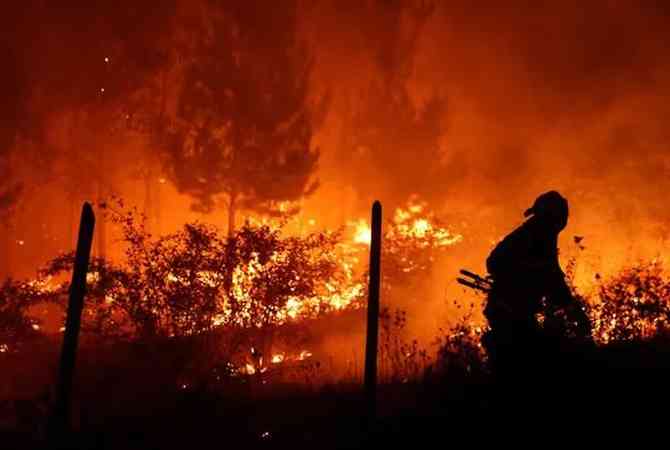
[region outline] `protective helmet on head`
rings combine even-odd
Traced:
[[[550,220],[558,225],[561,229],[564,228],[567,223],[568,213],[568,201],[556,191],[548,191],[548,192],[541,194],[535,201],[532,207],[525,211],[524,216],[527,217],[531,215]]]

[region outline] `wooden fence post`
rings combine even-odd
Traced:
[[[82,210],[77,245],[69,295],[69,299],[62,345],[59,369],[55,392],[55,398],[49,428],[49,439],[56,444],[63,443],[63,439],[69,432],[71,428],[70,418],[71,414],[72,392],[73,380],[83,304],[86,288],[86,283],[95,223],[95,217],[90,203],[84,203]]]
[[[367,329],[365,355],[365,362],[364,385],[368,418],[371,422],[376,417],[377,371],[378,337],[378,326],[380,306],[380,271],[382,228],[382,207],[380,201],[375,201],[372,207],[371,236],[371,243],[369,269],[368,308],[367,309]]]

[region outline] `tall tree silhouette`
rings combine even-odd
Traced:
[[[298,200],[313,192],[318,185],[313,178],[320,152],[311,145],[317,114],[310,108],[308,96],[308,80],[313,65],[306,48],[296,37],[296,3],[275,4],[259,1],[210,4],[194,30],[193,52],[186,64],[175,124],[170,131],[170,141],[165,160],[169,175],[179,190],[193,197],[193,209],[208,213],[219,207],[227,207],[229,232],[234,231],[237,212],[244,209],[268,214],[289,213],[279,203]],[[323,109],[325,103],[319,102],[317,110]],[[256,14],[261,7],[264,14]]]

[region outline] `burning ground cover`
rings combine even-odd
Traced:
[[[364,306],[369,234],[369,224],[362,218],[337,231],[315,231],[297,236],[284,233],[286,221],[266,220],[248,222],[228,238],[215,227],[199,223],[187,224],[176,233],[155,237],[146,231],[142,215],[118,201],[105,205],[111,221],[120,228],[126,255],[120,262],[94,257],[90,267],[88,292],[83,324],[84,342],[173,342],[184,340],[201,345],[188,350],[206,377],[243,376],[275,374],[290,366],[303,368],[330,357],[310,346],[310,339],[328,322],[356,322],[363,323],[359,310]],[[396,208],[384,227],[383,282],[385,305],[382,318],[381,375],[388,382],[419,380],[425,369],[460,354],[468,360],[466,367],[484,366],[486,358],[480,340],[487,327],[480,321],[473,301],[470,311],[440,330],[430,346],[420,343],[405,326],[408,320],[405,297],[409,290],[420,288],[436,262],[463,239],[432,213],[428,204],[413,196],[402,206]],[[660,259],[631,266],[608,278],[595,276],[596,283],[584,294],[573,288],[590,315],[596,341],[601,344],[631,339],[648,339],[665,332],[668,323],[670,282]],[[67,277],[72,267],[74,254],[63,254],[49,261],[34,280],[22,282],[8,279],[0,292],[2,304],[2,354],[18,351],[22,343],[42,334],[41,324],[30,311],[41,305],[61,308],[70,289]],[[348,357],[348,378],[360,377],[360,367]],[[568,262],[567,275],[572,284],[578,256]],[[467,298],[454,302],[458,309]],[[178,385],[193,386],[193,380]],[[209,356],[195,357],[204,350]],[[320,364],[321,373],[329,371]]]
[[[104,205],[109,217],[120,229],[126,256],[120,261],[98,258],[92,260],[88,277],[89,286],[83,324],[85,340],[146,341],[190,338],[204,340],[203,336],[217,336],[219,360],[210,363],[244,375],[264,373],[275,367],[311,359],[314,350],[300,346],[300,329],[342,312],[355,313],[363,304],[369,242],[360,239],[361,229],[369,226],[363,221],[338,231],[323,231],[294,236],[285,234],[282,221],[249,221],[230,236],[225,236],[215,227],[199,223],[187,224],[176,233],[155,237],[146,232],[142,216],[118,200]],[[385,231],[385,290],[389,294],[421,277],[441,253],[463,239],[443,225],[418,199],[410,199],[404,207],[397,208]],[[72,268],[74,254],[63,254],[51,260],[41,269],[37,278],[28,282],[8,282],[3,292],[7,306],[7,320],[24,320],[23,325],[15,324],[13,329],[27,329],[35,333],[40,325],[28,315],[29,308],[39,305],[63,306],[69,290],[68,276]],[[9,337],[5,345],[13,347]]]
[[[250,401],[265,405],[266,414],[258,414],[253,433],[259,439],[278,439],[282,432],[272,412],[281,398],[302,398],[304,411],[291,410],[292,417],[320,417],[315,398],[344,398],[343,414],[354,414],[362,364],[336,377],[326,348],[316,345],[315,337],[362,326],[368,249],[367,223],[362,219],[337,232],[325,231],[292,236],[275,223],[248,223],[226,237],[214,227],[194,222],[171,234],[154,238],[144,230],[141,216],[130,210],[108,207],[110,216],[121,229],[127,254],[121,262],[95,258],[90,268],[79,370],[78,402],[81,428],[92,427],[127,414],[140,397],[146,406],[135,413],[152,415],[146,408],[170,408],[177,404],[207,405],[221,401],[242,408],[252,408]],[[429,390],[482,383],[489,375],[481,339],[486,327],[477,318],[475,302],[450,325],[446,324],[428,347],[413,337],[407,326],[414,318],[401,307],[408,286],[419,286],[436,262],[464,239],[430,213],[429,206],[414,199],[396,210],[384,226],[383,283],[386,308],[382,309],[379,363],[384,415],[424,400],[431,404]],[[41,305],[63,306],[69,287],[66,279],[73,265],[71,253],[51,259],[36,279],[24,282],[7,280],[0,291],[3,339],[0,351],[5,377],[14,377],[4,394],[15,397],[16,379],[34,380],[35,386],[19,391],[36,407],[27,415],[38,421],[55,363],[58,336],[43,334],[48,325],[35,319],[30,310]],[[656,339],[665,335],[668,320],[670,280],[660,258],[648,263],[635,264],[610,277],[596,277],[593,287],[581,297],[594,325],[594,337],[600,346]],[[568,280],[573,281],[577,258],[567,263]],[[16,416],[16,407],[3,407],[5,417]],[[45,377],[26,377],[26,373],[39,370]],[[105,396],[95,387],[107,385]],[[450,402],[461,397],[449,391]]]
[[[445,424],[466,416],[487,430],[483,405],[491,399],[481,295],[461,291],[455,280],[460,268],[482,273],[486,255],[540,190],[557,189],[570,201],[569,233],[586,235],[590,249],[568,265],[569,281],[593,324],[596,360],[616,366],[622,354],[632,368],[652,367],[668,354],[670,215],[663,202],[669,187],[670,59],[665,57],[670,34],[668,2],[518,2],[503,7],[456,0],[281,0],[165,0],[159,5],[131,0],[55,2],[5,2],[0,43],[0,93],[0,281],[0,314],[0,429],[22,428],[2,420],[21,416],[28,436],[54,382],[73,259],[77,212],[82,202],[94,203],[96,222],[77,367],[75,403],[83,430],[128,430],[129,439],[109,448],[159,448],[139,438],[149,430],[170,445],[184,448],[277,445],[285,421],[293,421],[296,433],[286,435],[286,447],[296,448],[295,436],[316,435],[310,446],[327,447],[361,408],[354,400],[362,382],[370,229],[366,208],[376,199],[384,205],[379,370],[381,412],[448,393],[448,421],[434,425],[440,439],[451,438]],[[646,395],[661,405],[665,381],[649,382],[650,371],[637,370],[598,399],[584,395],[582,411],[627,411],[619,403]],[[609,379],[610,372],[595,370],[593,387]],[[147,219],[112,200],[121,196]],[[465,385],[482,382],[467,402]],[[192,440],[170,441],[184,427]],[[443,411],[436,405],[411,411]],[[424,433],[411,433],[414,447]],[[403,429],[400,420],[384,431]],[[567,248],[563,232],[558,247]]]
[[[339,381],[328,364],[329,355],[314,346],[314,334],[326,333],[329,325],[340,333],[345,329],[362,328],[363,318],[359,312],[365,294],[368,242],[357,242],[355,230],[326,231],[294,236],[284,234],[281,225],[270,223],[245,224],[231,236],[225,236],[214,227],[198,223],[187,224],[178,232],[154,238],[145,230],[141,216],[119,205],[106,205],[110,219],[121,228],[126,255],[120,262],[95,257],[90,264],[87,299],[83,320],[80,371],[82,405],[103,400],[92,391],[96,385],[107,384],[115,405],[129,405],[138,394],[150,404],[166,392],[226,392],[230,395],[282,391],[282,385],[318,386],[328,382],[358,384],[361,375],[355,363]],[[5,358],[5,363],[30,367],[42,366],[42,373],[52,373],[55,367],[55,350],[38,361],[30,359],[36,344],[18,332],[22,330],[46,338],[47,348],[57,349],[59,334],[42,334],[49,326],[32,318],[30,308],[50,307],[61,311],[69,290],[68,276],[72,268],[73,254],[63,254],[49,261],[34,280],[26,282],[8,281],[2,292],[8,320],[14,320],[5,341],[14,358]],[[461,240],[421,207],[411,201],[387,223],[385,257],[389,262],[385,272],[387,293],[419,276],[440,253]],[[427,361],[425,352],[405,336],[402,321],[391,321],[388,312],[383,319],[382,372],[385,380],[406,382],[419,376]],[[36,381],[33,391],[26,396],[35,399],[48,389],[49,380]]]

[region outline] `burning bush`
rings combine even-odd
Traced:
[[[111,220],[121,227],[126,256],[120,263],[94,257],[89,266],[87,299],[82,321],[83,343],[93,340],[122,346],[124,353],[133,349],[122,341],[138,342],[175,361],[154,361],[153,366],[180,368],[178,378],[191,380],[178,385],[190,386],[203,379],[265,373],[269,369],[308,359],[312,355],[304,347],[304,333],[296,333],[294,324],[306,319],[318,318],[331,311],[358,307],[364,291],[363,279],[355,277],[347,247],[340,244],[340,234],[332,232],[316,232],[303,237],[283,236],[281,227],[246,224],[227,238],[214,227],[199,223],[186,224],[178,232],[154,238],[145,230],[143,217],[135,211],[124,209],[121,201],[113,207],[106,205]],[[27,283],[7,282],[0,293],[0,313],[13,343],[18,332],[32,331],[33,324],[25,313],[29,306],[44,302],[66,305],[70,276],[74,262],[74,253],[54,257],[39,273],[37,280]]]
[[[281,366],[286,361],[302,361],[309,358],[304,319],[318,319],[329,312],[360,307],[365,293],[366,222],[360,221],[351,240],[342,240],[340,233],[326,231],[300,236],[282,236],[282,226],[247,223],[229,236],[224,236],[217,228],[199,223],[186,224],[178,232],[155,238],[147,232],[140,214],[120,208],[107,207],[112,220],[121,227],[126,256],[120,263],[98,258],[91,260],[87,300],[83,323],[84,337],[121,339],[148,342],[179,340],[192,360],[202,359],[198,365],[220,368],[216,374],[260,374]],[[587,306],[596,341],[602,344],[618,340],[645,339],[666,331],[670,317],[670,282],[660,261],[636,264],[607,280],[600,280],[593,293],[578,300]],[[405,207],[396,209],[384,232],[384,259],[385,300],[391,308],[402,308],[403,299],[429,271],[442,251],[461,240],[416,199],[411,199]],[[0,351],[7,351],[17,341],[38,332],[39,326],[27,313],[33,305],[48,302],[65,305],[74,255],[66,253],[51,260],[34,282],[7,281],[0,290]],[[380,369],[384,380],[399,381],[417,378],[429,362],[428,352],[406,333],[404,312],[390,313],[388,308],[381,317],[382,332]],[[466,316],[438,339],[437,366],[470,370],[486,361],[480,343],[481,329]],[[567,265],[568,282],[574,283],[575,259]],[[203,350],[201,359],[194,346]]]
[[[247,224],[228,238],[223,238],[216,228],[199,223],[187,224],[178,232],[154,239],[146,232],[136,213],[113,214],[113,218],[122,226],[127,258],[121,265],[100,259],[92,259],[89,277],[89,305],[87,316],[89,328],[104,334],[118,334],[122,332],[132,336],[185,336],[208,331],[218,327],[260,328],[349,306],[357,300],[361,291],[349,274],[342,271],[336,253],[337,233],[314,233],[304,237],[281,237],[281,229]],[[58,277],[71,271],[74,255],[66,254],[53,259],[41,273],[42,277]],[[69,290],[68,281],[51,290],[52,295],[63,295]],[[338,296],[333,298],[332,291],[337,291]]]
[[[658,259],[650,262],[641,262],[623,270],[611,278],[600,283],[592,301],[591,312],[596,338],[603,343],[614,341],[638,339],[647,339],[659,334],[667,332],[670,318],[670,280],[665,272],[663,265]]]

